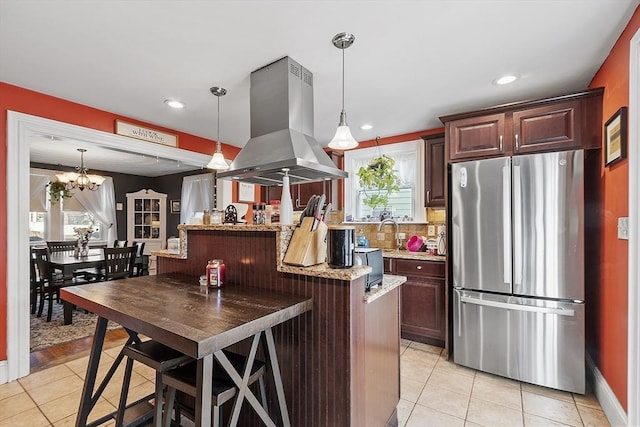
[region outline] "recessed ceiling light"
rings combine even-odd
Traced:
[[[374,127],[370,124],[365,124],[361,126],[360,129],[365,130],[369,130],[373,128]]]
[[[176,109],[180,109],[184,108],[184,104],[177,100],[167,99],[163,102],[167,105],[172,108]]]
[[[517,76],[513,75],[506,75],[496,79],[493,83],[497,85],[504,85],[509,84],[517,80]]]

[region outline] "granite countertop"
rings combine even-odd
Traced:
[[[407,259],[429,261],[444,262],[447,256],[431,255],[425,252],[413,252],[406,250],[388,250],[384,249],[383,252],[383,257],[386,258]]]
[[[202,224],[181,224],[177,226],[178,230],[202,230],[225,231],[244,231],[263,232],[276,231],[291,230],[295,228],[295,225],[282,225],[278,224],[274,225],[258,225],[239,223],[237,224],[210,224],[206,225]]]
[[[365,292],[364,299],[364,303],[370,303],[381,297],[387,293],[405,283],[407,279],[405,276],[401,276],[386,274],[384,274],[382,284],[372,289],[368,292]]]
[[[369,266],[356,266],[344,269],[337,269],[329,267],[327,263],[324,263],[306,267],[301,267],[285,264],[281,264],[277,267],[277,271],[282,272],[302,275],[348,281],[356,279],[371,272],[372,268]]]

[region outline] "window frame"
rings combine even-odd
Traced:
[[[403,154],[411,153],[412,156],[416,156],[417,163],[415,181],[415,191],[413,221],[402,221],[409,223],[426,223],[426,208],[424,208],[424,173],[425,169],[424,148],[423,139],[383,145],[348,151],[345,152],[344,159],[344,170],[348,171],[349,175],[344,181],[344,222],[349,215],[356,219],[357,201],[357,194],[360,189],[357,174],[358,169],[357,164],[365,160],[369,160],[381,154],[386,154],[392,157],[402,153]],[[355,223],[362,221],[349,221]],[[370,221],[375,223],[380,221]]]

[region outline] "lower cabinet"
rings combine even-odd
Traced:
[[[401,298],[400,306],[401,319],[401,334],[402,338],[440,346],[444,346],[445,340],[445,262],[400,259],[385,259],[385,272],[407,277],[407,282],[400,287]]]

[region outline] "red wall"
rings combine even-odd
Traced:
[[[118,115],[36,92],[10,85],[0,82],[0,173],[3,183],[0,187],[0,242],[6,242],[6,200],[7,122],[7,110],[15,111],[103,131],[113,133],[115,128],[115,120],[119,119],[143,125],[167,132],[178,134],[180,148],[207,154],[212,153],[214,146],[213,141]],[[6,245],[0,245],[0,360],[6,360],[7,303],[6,282],[6,260],[7,250]],[[223,151],[226,158],[233,158],[237,155],[239,148],[223,144]]]
[[[587,299],[587,345],[590,355],[626,411],[627,405],[627,356],[628,308],[628,241],[617,239],[617,217],[628,217],[628,160],[625,159],[609,167],[600,166],[599,199],[599,234],[594,236],[586,236],[592,242],[598,242],[599,271],[597,275],[598,279],[587,287],[588,294],[598,298]],[[605,87],[603,106],[603,124],[621,107],[629,105],[629,70],[630,40],[640,27],[640,8],[638,8],[603,64],[592,80],[590,87]]]

